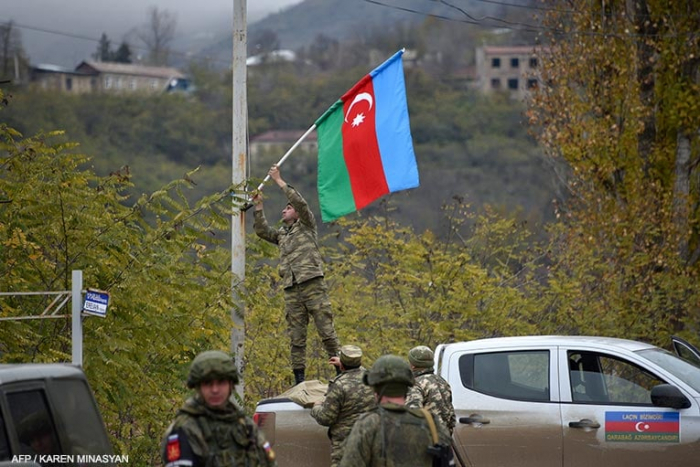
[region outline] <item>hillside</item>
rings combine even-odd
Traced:
[[[248,55],[254,55],[266,44],[261,44],[261,38],[268,37],[271,32],[279,41],[279,48],[294,50],[306,48],[320,36],[343,42],[355,42],[365,40],[372,36],[402,29],[413,29],[430,19],[440,21],[440,28],[453,30],[474,27],[486,32],[489,28],[474,26],[472,18],[482,18],[488,15],[506,17],[514,12],[505,10],[502,6],[471,0],[455,2],[462,6],[455,8],[442,3],[413,0],[372,2],[364,0],[307,0],[248,25]],[[198,55],[207,57],[218,62],[230,60],[232,53],[232,35],[226,35],[200,51]]]

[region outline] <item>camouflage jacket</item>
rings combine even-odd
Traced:
[[[323,404],[312,407],[311,415],[320,425],[329,427],[329,436],[332,440],[341,441],[345,439],[350,432],[354,423],[361,414],[370,410],[376,406],[373,390],[362,383],[362,375],[366,369],[360,368],[345,371],[330,382]]]
[[[258,466],[277,467],[274,453],[250,417],[246,416],[240,408],[230,403],[224,410],[215,410],[207,407],[198,395],[187,400],[166,432],[161,445],[161,455],[165,466],[191,465],[195,467],[245,467]]]
[[[428,452],[428,448],[434,444],[428,422],[421,411],[414,409],[409,409],[404,406],[386,403],[371,411],[360,416],[347,439],[340,467],[380,466],[385,467],[433,467],[433,458]],[[438,417],[434,417],[439,443],[449,446],[451,441],[449,433],[440,421]]]
[[[432,368],[414,370],[415,384],[410,388],[406,400],[406,406],[413,408],[419,408],[423,407],[439,417],[451,434],[455,428],[456,422],[456,418],[452,401],[452,395],[451,388],[448,382],[440,376],[435,374]]]
[[[269,226],[262,210],[254,211],[254,228],[257,235],[263,239],[279,246],[280,256],[279,273],[282,279],[282,284],[284,288],[318,277],[323,276],[322,258],[319,251],[317,239],[317,228],[315,218],[307,203],[298,191],[288,184],[283,190],[288,200],[299,215],[299,219],[291,225],[283,225],[278,230]]]

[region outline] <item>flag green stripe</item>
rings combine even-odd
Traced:
[[[343,103],[339,99],[316,123],[319,148],[318,165],[318,191],[322,217],[323,222],[328,222],[356,210],[355,203],[349,176],[343,153],[343,144],[341,127],[343,122]]]

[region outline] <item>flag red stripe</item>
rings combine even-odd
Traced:
[[[634,432],[651,433],[677,433],[679,430],[679,422],[673,422],[618,422],[606,421],[605,428],[607,433],[615,432],[636,433]],[[639,429],[636,428],[639,424]]]
[[[347,121],[342,123],[343,154],[349,176],[356,207],[359,210],[366,206],[379,197],[389,193],[379,149],[375,126],[375,108],[376,104],[372,81],[369,74],[342,97],[344,108],[344,115]],[[355,97],[362,93],[368,93],[372,99],[372,109],[369,102],[365,100],[355,101]],[[363,115],[364,119],[360,122],[358,115]]]

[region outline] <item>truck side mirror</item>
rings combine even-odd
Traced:
[[[675,409],[682,409],[691,407],[691,403],[687,398],[677,387],[669,384],[660,384],[652,388],[651,395],[652,403],[656,406],[663,407],[667,407]]]

